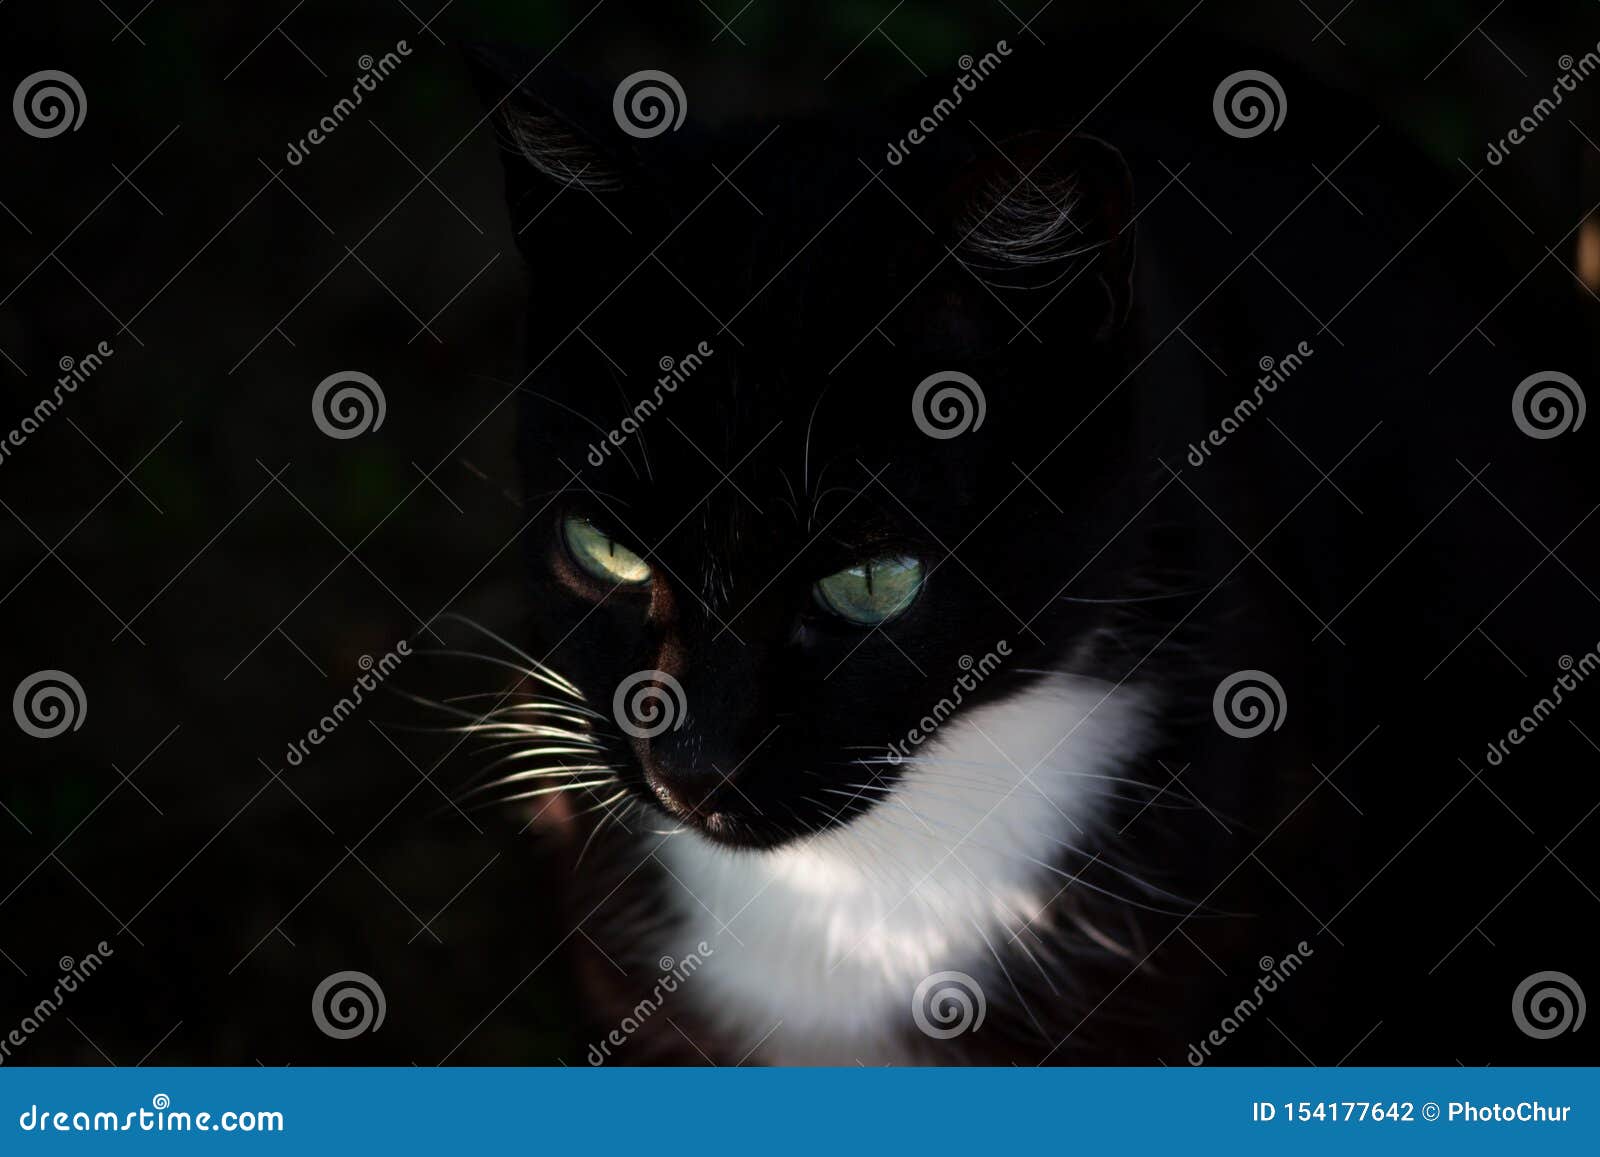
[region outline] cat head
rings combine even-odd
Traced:
[[[1034,124],[978,100],[904,143],[942,94],[915,94],[891,109],[717,129],[698,123],[675,80],[655,74],[594,90],[516,54],[480,49],[473,57],[505,164],[510,219],[528,274],[527,374],[519,384],[520,453],[525,473],[533,650],[584,696],[621,789],[716,842],[766,848],[849,822],[878,803],[936,734],[956,686],[959,712],[1015,693],[1047,669],[1091,667],[1103,621],[1096,597],[1118,594],[1131,543],[1119,537],[1140,489],[1130,474],[1138,406],[1134,390],[1118,388],[1130,368],[1134,207],[1127,166],[1107,143]]]

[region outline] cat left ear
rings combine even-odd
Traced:
[[[955,254],[1004,298],[1015,299],[1030,317],[1050,304],[1057,309],[1072,308],[1089,320],[1092,334],[1103,338],[1121,327],[1131,311],[1135,244],[1132,176],[1120,151],[1096,137],[1030,132],[998,142],[999,155],[984,141],[989,156],[969,168],[951,191],[946,213],[953,229]]]
[[[614,214],[638,182],[639,166],[628,138],[619,130],[607,100],[577,79],[559,73],[522,51],[475,44],[466,49],[469,66],[494,126],[503,157],[513,227],[520,232],[527,222],[559,199],[567,201],[572,212],[601,214],[609,207]],[[589,194],[602,200],[598,206]]]

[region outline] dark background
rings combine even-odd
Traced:
[[[88,117],[80,132],[34,141],[0,117],[0,427],[13,428],[54,381],[56,363],[109,341],[115,354],[30,441],[0,465],[0,688],[46,666],[70,670],[85,686],[89,709],[82,729],[47,743],[0,726],[0,1033],[50,991],[58,959],[110,942],[112,962],[13,1056],[12,1063],[581,1063],[583,1045],[546,853],[516,815],[461,812],[448,801],[476,764],[445,737],[396,729],[417,721],[397,699],[363,711],[301,767],[285,766],[284,748],[349,691],[360,661],[416,636],[449,609],[512,633],[518,620],[521,509],[505,394],[521,374],[521,268],[505,216],[495,148],[461,58],[463,41],[558,45],[553,62],[610,83],[637,68],[666,68],[685,85],[694,116],[777,115],[883,99],[1004,37],[1020,48],[1092,37],[1130,69],[1193,5],[1123,0],[1114,10],[1054,0],[1027,34],[1037,2],[778,4],[778,0],[588,4],[387,2],[242,5],[15,0],[0,8],[0,91],[43,67],[68,70],[88,93]],[[1600,41],[1600,5],[1569,2],[1491,7],[1488,3],[1212,3],[1203,4],[1130,83],[1160,85],[1162,60],[1207,32],[1261,45],[1376,109],[1385,127],[1443,166],[1482,168],[1483,151],[1550,89],[1561,53],[1581,55]],[[1573,316],[1593,320],[1600,251],[1581,259],[1572,230],[1600,193],[1600,79],[1596,77],[1488,179],[1525,223],[1461,240],[1514,272],[1487,292],[1568,294]],[[389,409],[380,435],[335,442],[310,423],[310,390],[339,369],[362,369],[382,382]],[[382,1030],[345,1043],[319,1033],[307,1009],[318,980],[344,968],[379,977],[390,1009]],[[303,165],[286,166],[284,151],[350,90],[363,54],[380,56],[404,38],[414,52]],[[1442,1055],[1414,1037],[1351,1026],[1352,1062],[1492,1060],[1507,991],[1485,991],[1497,1027],[1475,1055]],[[1513,905],[1592,925],[1600,903],[1588,887],[1549,863]],[[497,689],[496,675],[414,658],[395,681],[417,691]],[[1301,1061],[1265,1023],[1254,1024],[1223,1059]],[[1548,244],[1591,285],[1550,265],[1516,290],[1512,283]],[[1409,979],[1372,995],[1373,1017],[1421,997]],[[1506,887],[1541,861],[1525,840],[1505,864]],[[1492,923],[1459,950],[1471,970],[1494,934]],[[1431,1009],[1432,1019],[1488,1016],[1476,1009]],[[1530,702],[1549,687],[1541,666],[1527,682]],[[1594,760],[1559,771],[1593,783]]]

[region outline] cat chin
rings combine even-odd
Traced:
[[[822,816],[816,826],[798,829],[792,825],[777,825],[762,817],[727,808],[702,809],[684,804],[669,791],[648,783],[635,791],[646,806],[674,826],[681,837],[694,840],[713,848],[758,852],[776,852],[845,828],[870,813],[877,804],[872,798],[863,796],[857,806],[846,805],[836,812]]]
[[[702,1016],[747,1050],[763,1042],[769,1059],[848,1061],[876,1055],[873,1050],[911,1026],[912,995],[931,975],[952,970],[975,977],[995,1001],[1007,990],[994,953],[1042,917],[1073,876],[1054,866],[1068,848],[1101,847],[1105,789],[1153,740],[1149,690],[1054,674],[1011,698],[953,719],[919,753],[889,799],[835,828],[750,855],[714,847],[710,840],[686,833],[662,846],[668,900],[680,919],[654,948],[669,951],[686,935],[705,938],[716,950],[690,996]]]
[[[719,811],[686,819],[680,817],[677,821],[687,829],[686,835],[712,846],[750,851],[773,851],[792,841],[793,836],[783,833],[763,831],[742,818],[726,812]]]
[[[781,830],[739,814],[722,810],[690,815],[679,809],[653,804],[658,813],[678,827],[680,838],[694,841],[704,848],[756,853],[780,853],[835,827],[847,825],[853,817],[832,821],[829,827],[816,831]]]

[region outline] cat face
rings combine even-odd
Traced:
[[[529,277],[528,374],[519,385],[520,451],[526,477],[532,650],[581,693],[620,787],[673,821],[729,846],[770,847],[845,823],[882,803],[949,715],[1015,694],[1050,669],[1093,673],[1104,596],[1116,594],[1135,544],[1119,534],[1139,489],[1128,476],[1137,407],[1134,391],[1114,389],[1126,373],[1132,239],[1126,169],[1103,143],[1038,131],[984,137],[952,121],[900,167],[880,162],[899,114],[704,132],[693,124],[646,141],[621,133],[606,100],[559,81],[542,97],[521,84],[522,62],[485,52],[477,62],[506,160],[510,212]]]

